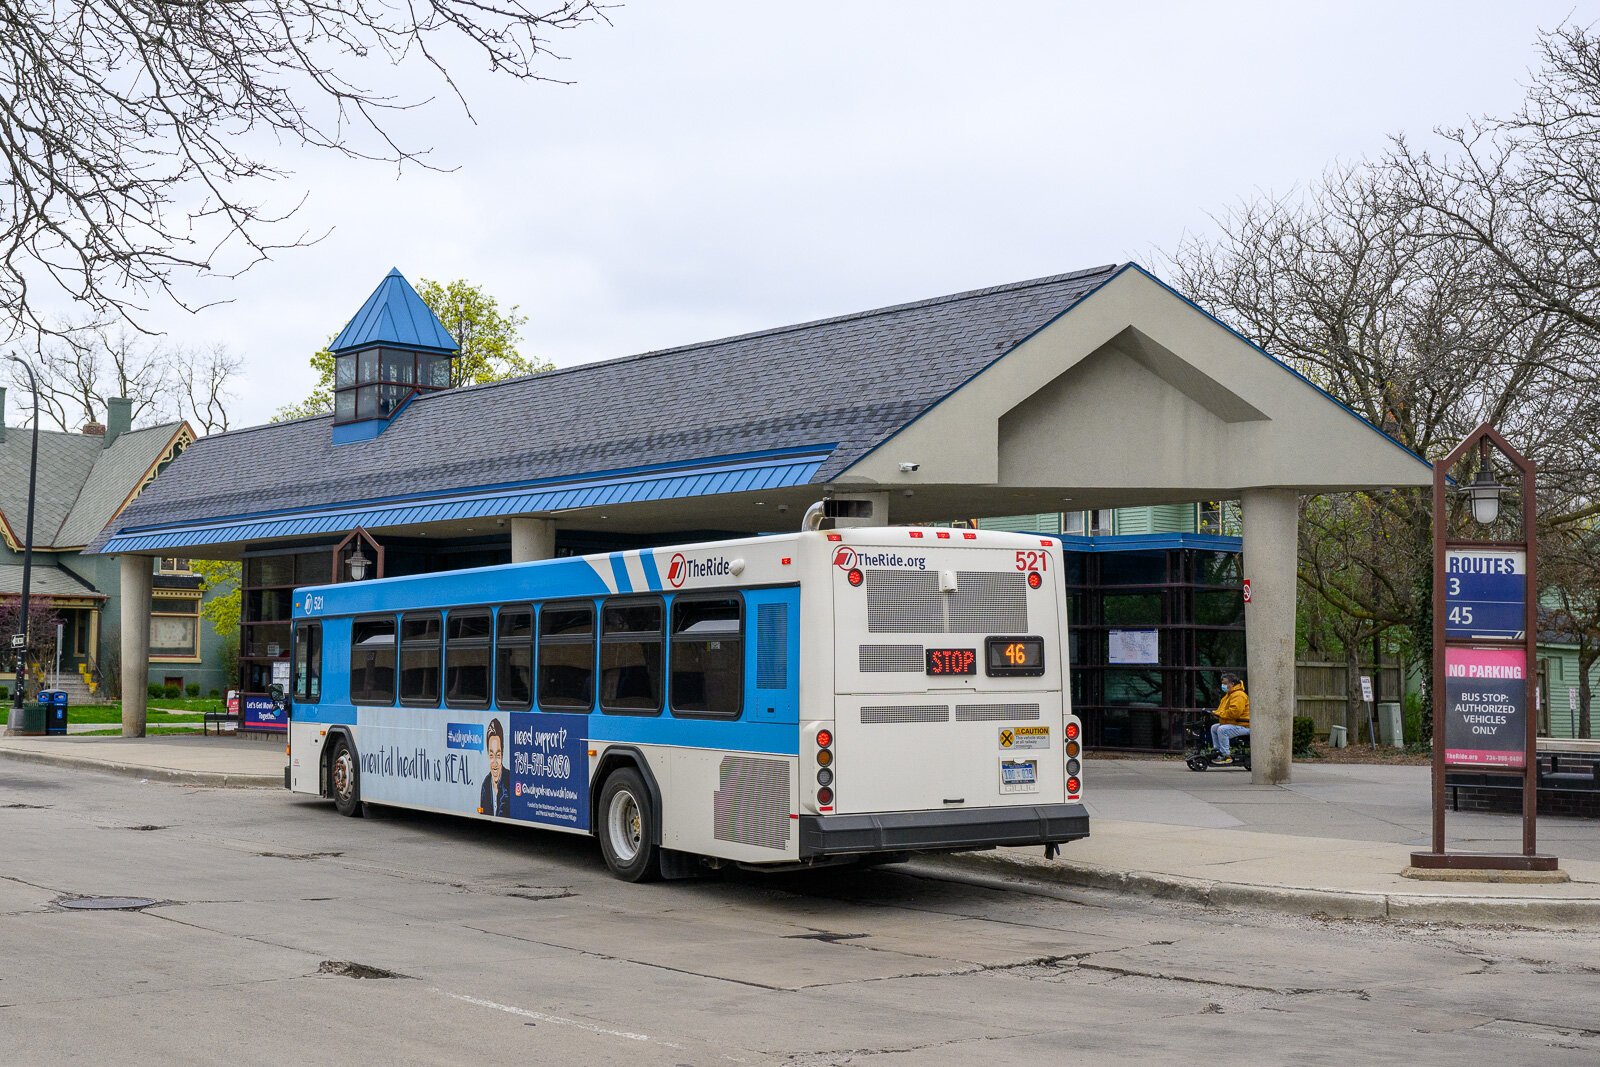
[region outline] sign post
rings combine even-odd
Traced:
[[[1363,675],[1360,680],[1363,701],[1367,706],[1367,712],[1369,731],[1369,743],[1372,749],[1376,751],[1376,729],[1375,696],[1371,677]]]
[[[1484,423],[1447,457],[1434,463],[1433,690],[1432,850],[1411,853],[1412,868],[1557,871],[1557,857],[1536,852],[1537,761],[1536,756],[1537,723],[1531,696],[1537,652],[1535,465],[1516,452],[1495,429]],[[1444,797],[1447,767],[1522,780],[1523,847],[1520,854],[1452,852],[1446,850]],[[1474,498],[1474,520],[1487,526],[1496,520],[1500,490],[1489,470],[1490,448],[1500,453],[1520,474],[1521,537],[1517,540],[1473,540],[1451,536],[1445,484],[1452,469],[1476,449],[1479,457],[1477,480],[1467,488]]]

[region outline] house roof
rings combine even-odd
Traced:
[[[213,524],[221,520],[419,500],[443,494],[618,476],[648,468],[690,467],[776,453],[820,455],[804,476],[811,483],[829,482],[934,404],[1110,279],[1118,268],[1109,265],[471,387],[418,396],[382,435],[372,440],[334,445],[329,415],[202,437],[119,518],[116,531]],[[350,345],[361,315],[334,344]],[[104,547],[113,530],[106,530],[92,548]]]
[[[36,560],[29,578],[29,598],[40,596],[54,598],[106,599],[105,595],[99,592],[90,584],[64,568],[41,563]],[[20,596],[22,588],[22,566],[0,565],[0,596]]]
[[[64,549],[85,547],[139,490],[150,473],[180,441],[192,435],[184,422],[126,431],[107,446],[101,436],[40,430],[34,514],[34,547],[40,549]],[[28,495],[28,474],[32,442],[31,430],[9,426],[0,442],[0,523],[8,540],[19,544],[25,537]]]
[[[456,352],[458,345],[431,310],[397,269],[392,269],[332,343],[329,349],[336,353],[380,344],[447,352]]]

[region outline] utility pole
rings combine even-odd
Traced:
[[[37,379],[33,368],[28,361],[13,353],[6,356],[9,360],[18,363],[27,371],[33,402],[32,444],[30,461],[21,598],[19,615],[21,646],[14,649],[16,656],[16,676],[13,705],[10,723],[12,730],[22,726],[22,710],[25,706],[26,660],[31,602],[31,563],[33,543],[36,480],[40,417]]]

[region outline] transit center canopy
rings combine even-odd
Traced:
[[[1429,465],[1312,384],[1208,315],[1135,264],[1096,268],[478,386],[416,396],[373,438],[335,443],[330,415],[200,438],[100,535],[93,550],[233,559],[248,547],[330,536],[359,527],[398,535],[465,536],[512,515],[550,518],[563,528],[659,535],[696,531],[744,533],[789,529],[824,491],[886,493],[893,523],[1234,498],[1253,488],[1315,492],[1431,484]]]

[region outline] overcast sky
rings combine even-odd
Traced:
[[[611,11],[612,26],[589,25],[554,42],[569,59],[547,69],[575,84],[513,84],[459,69],[478,124],[441,101],[419,126],[456,173],[406,172],[312,155],[277,157],[297,171],[287,191],[309,191],[304,223],[333,233],[314,248],[287,251],[219,291],[233,302],[195,317],[163,316],[174,342],[224,342],[248,359],[234,423],[257,423],[310,388],[306,357],[344,324],[392,265],[411,278],[468,278],[529,315],[523,351],[563,366],[1133,258],[1150,265],[1186,231],[1207,232],[1210,213],[1261,191],[1285,192],[1331,163],[1380,151],[1389,132],[1416,132],[1516,105],[1538,27],[1596,17],[1574,3],[1205,3],[679,2],[637,0]]]

